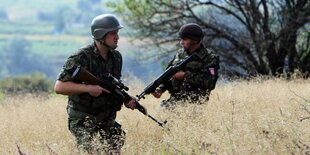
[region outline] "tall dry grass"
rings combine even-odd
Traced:
[[[122,154],[310,154],[310,119],[299,120],[310,115],[303,107],[307,105],[310,109],[310,82],[303,80],[286,81],[279,79],[260,80],[255,79],[250,81],[238,81],[227,83],[219,83],[212,93],[209,101],[203,105],[181,105],[176,107],[174,111],[168,111],[160,108],[159,104],[161,100],[149,96],[140,102],[148,109],[150,114],[160,120],[168,120],[169,131],[164,130],[153,121],[136,110],[122,109],[119,113],[117,119],[127,132],[126,142]],[[18,147],[21,152],[28,154],[78,154],[74,144],[74,140],[67,128],[66,97],[58,95],[50,96],[48,99],[27,95],[11,98],[7,97],[0,99],[0,154],[18,154]],[[139,93],[139,88],[129,92],[134,95]],[[168,98],[168,94],[164,94],[163,99]]]

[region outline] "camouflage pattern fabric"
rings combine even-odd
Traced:
[[[187,92],[171,95],[169,99],[165,100],[163,100],[160,104],[160,106],[169,109],[174,109],[174,106],[178,104],[180,105],[181,104],[191,103],[192,104],[202,104],[206,103],[209,99],[209,93],[210,93],[209,91],[204,94],[202,94],[202,92],[197,94],[193,92]]]
[[[208,97],[211,91],[215,88],[216,82],[218,78],[219,63],[219,59],[210,48],[209,50],[202,45],[201,44],[201,48],[195,50],[199,58],[191,61],[187,63],[186,67],[180,70],[185,72],[184,80],[181,81],[173,79],[165,83],[160,86],[163,90],[168,90],[172,97],[167,100],[163,101],[161,105],[164,106],[171,103],[173,104],[180,101],[188,101],[193,103],[197,103],[201,104],[208,100]],[[182,49],[178,51],[178,52],[170,63],[169,66],[177,64],[187,56],[188,56],[187,52]]]
[[[110,73],[118,79],[121,77],[122,60],[122,56],[119,52],[115,50],[109,51],[107,60],[104,60],[99,53],[98,49],[97,49],[94,44],[82,49],[77,53],[69,57],[63,67],[61,72],[60,72],[58,80],[63,81],[71,81],[77,83],[83,83],[72,78],[72,67],[77,66],[81,66],[94,75],[99,79],[103,80],[105,74]],[[94,97],[87,93],[76,95],[69,95],[69,107],[73,109],[94,115],[105,113],[107,115],[100,115],[107,118],[101,118],[104,119],[110,119],[109,116],[112,111],[117,111],[121,109],[122,102],[116,98],[112,98],[110,94],[103,93],[103,94],[97,97]]]
[[[94,146],[89,142],[93,141],[95,136],[99,134],[99,142],[103,145],[100,145],[104,150],[122,146],[124,142],[124,133],[115,121],[117,111],[121,109],[123,102],[117,98],[113,98],[113,95],[103,94],[97,97],[93,97],[87,93],[77,95],[69,95],[68,107],[67,108],[69,118],[69,128],[71,132],[76,138],[78,145],[87,150],[92,150]],[[122,56],[117,50],[110,50],[108,54],[108,59],[103,59],[100,54],[94,43],[81,49],[76,53],[69,57],[65,63],[59,75],[58,80],[66,82],[67,81],[78,83],[83,83],[82,81],[78,81],[72,78],[72,68],[75,66],[81,66],[101,80],[103,80],[105,74],[110,73],[119,80],[121,76],[122,62]]]
[[[120,148],[124,145],[125,137],[125,132],[121,129],[121,125],[115,122],[113,126],[109,127],[108,127],[103,123],[99,123],[95,120],[88,118],[84,118],[86,119],[69,119],[69,128],[71,132],[76,138],[78,148],[89,153],[93,154],[95,153],[114,154],[120,151]]]

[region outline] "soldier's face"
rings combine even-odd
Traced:
[[[120,31],[116,30],[114,31],[112,31],[107,33],[105,39],[104,37],[104,42],[108,45],[113,48],[116,48],[118,44],[119,37],[118,32]]]
[[[192,52],[200,46],[199,43],[199,41],[190,39],[188,38],[181,38],[180,42],[181,46],[185,49],[184,50],[190,53]]]
[[[181,38],[180,43],[183,48],[188,49],[190,47],[191,43],[192,40],[188,38]]]

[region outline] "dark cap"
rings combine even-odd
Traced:
[[[189,23],[184,25],[180,28],[179,33],[179,37],[182,38],[188,38],[194,40],[202,40],[202,39],[204,36],[203,32],[201,28],[198,24],[193,23]]]

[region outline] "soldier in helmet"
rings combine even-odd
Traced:
[[[116,98],[112,100],[109,96],[109,90],[98,85],[92,85],[80,82],[72,78],[72,67],[76,66],[80,66],[84,68],[100,79],[102,79],[104,74],[109,73],[119,79],[121,78],[122,60],[122,55],[116,50],[119,38],[118,31],[123,27],[115,16],[110,14],[103,14],[93,18],[91,25],[91,31],[94,42],[86,47],[81,49],[67,59],[63,67],[55,84],[55,91],[57,94],[68,95],[68,104],[67,108],[68,118],[68,125],[69,129],[76,139],[78,147],[83,149],[90,153],[95,153],[103,151],[105,153],[120,152],[120,148],[124,145],[125,133],[121,128],[121,125],[115,121],[117,111],[121,109],[123,102]],[[127,108],[134,109],[136,105],[135,99],[126,103],[124,103]],[[94,143],[99,141],[99,145]]]
[[[208,99],[210,93],[215,87],[216,82],[218,78],[219,62],[219,58],[214,53],[211,49],[205,48],[201,42],[204,36],[203,32],[200,26],[194,23],[184,24],[179,31],[180,44],[184,48],[179,50],[172,60],[169,63],[168,67],[176,64],[186,57],[194,53],[197,53],[199,58],[191,61],[187,63],[186,67],[176,73],[172,76],[171,80],[167,81],[159,86],[152,95],[157,98],[161,97],[162,93],[168,90],[171,95],[169,99],[161,102],[161,106],[166,107],[171,107],[171,105],[184,102],[185,100],[191,103],[205,103]]]

